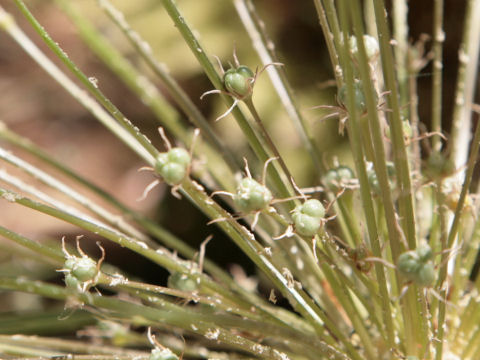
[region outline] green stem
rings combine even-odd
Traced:
[[[59,264],[63,264],[65,259],[63,254],[59,251],[32,240],[1,226],[0,227],[0,236],[2,236],[13,241],[18,244],[29,249],[38,255],[44,256],[49,259],[53,260],[54,263]]]
[[[470,153],[467,165],[467,168],[462,188],[455,212],[453,222],[450,228],[450,231],[448,235],[447,248],[451,248],[454,242],[458,231],[458,227],[460,223],[461,217],[469,190],[473,175],[478,153],[480,148],[480,123],[478,123],[476,127],[475,133],[471,145]]]
[[[404,138],[403,127],[397,89],[396,76],[396,71],[390,42],[391,38],[389,28],[385,14],[386,9],[382,0],[374,0],[374,7],[375,17],[379,34],[379,41],[383,72],[386,90],[390,92],[387,96],[387,101],[388,105],[391,110],[388,114],[391,133],[395,166],[399,188],[399,196],[398,200],[400,213],[401,222],[409,248],[413,250],[416,246],[415,214],[413,204],[413,191],[411,183],[411,175],[409,169],[408,156]],[[363,53],[364,46],[360,44],[360,51]],[[358,42],[362,44],[362,40],[357,37]],[[369,115],[373,115],[369,109]],[[395,257],[400,254],[396,253]]]
[[[335,326],[322,310],[317,307],[304,291],[293,286],[277,268],[272,263],[268,258],[262,245],[258,243],[249,231],[231,218],[231,215],[224,210],[209,198],[200,185],[189,181],[182,182],[182,189],[189,198],[211,219],[225,219],[216,223],[249,257],[265,274],[275,285],[279,290],[290,302],[296,311],[306,318],[315,329],[319,337],[326,342],[332,341],[331,335],[325,334],[325,328],[332,333],[332,335],[341,341],[354,359],[360,359],[357,350],[353,348],[349,342],[342,333],[338,332]]]
[[[138,324],[164,326],[165,323],[208,338],[215,336],[215,339],[234,348],[245,351],[261,358],[276,360],[282,360],[286,355],[278,351],[274,351],[271,347],[263,345],[259,348],[257,343],[253,341],[232,333],[216,324],[209,321],[210,317],[206,315],[197,314],[182,307],[177,311],[159,309],[117,299],[106,296],[97,295],[89,293],[84,293],[72,294],[65,288],[36,281],[31,281],[24,279],[8,279],[2,278],[0,281],[0,287],[13,290],[24,291],[37,294],[59,300],[66,300],[68,297],[73,296],[84,304],[109,311],[109,317],[124,319],[130,319],[135,318]]]
[[[317,176],[320,177],[325,170],[323,165],[311,131],[309,131],[306,120],[302,115],[290,84],[283,67],[279,68],[270,66],[267,70],[275,89],[296,129],[312,159],[316,170]],[[266,33],[264,22],[260,19],[252,0],[233,0],[235,6],[244,26],[252,41],[254,47],[257,53],[262,60],[264,67],[276,62],[278,62],[274,47],[269,45],[273,43]]]
[[[263,124],[259,115],[255,107],[251,98],[252,97],[243,100],[252,115],[256,123],[260,130],[260,132],[263,138],[270,150],[277,159],[286,177],[288,182],[289,182],[294,186],[294,182],[293,177],[290,172],[278,150]]]
[[[327,48],[329,53],[330,61],[334,70],[337,86],[340,86],[342,82],[341,76],[338,71],[335,71],[335,69],[340,69],[338,55],[338,51],[334,40],[335,36],[328,21],[325,8],[320,0],[314,0],[315,7],[317,12],[320,25],[324,34],[324,38],[327,45]]]
[[[222,140],[217,136],[205,117],[202,114],[184,90],[180,86],[176,80],[172,77],[164,64],[160,64],[156,59],[150,48],[144,45],[145,42],[138,33],[134,31],[126,21],[122,14],[107,0],[97,0],[100,6],[125,35],[131,44],[146,63],[167,89],[172,98],[185,113],[193,124],[202,130],[202,134],[206,139],[208,143],[213,145],[223,158],[233,172],[237,171],[241,166],[230,149],[226,147]],[[62,0],[63,5],[68,3],[64,0]]]
[[[344,77],[347,87],[347,109],[354,109],[349,112],[348,129],[350,134],[349,138],[357,172],[360,184],[360,192],[370,240],[374,256],[381,258],[381,249],[372,196],[365,164],[363,147],[358,115],[355,104],[353,71],[349,57],[348,47],[344,45],[339,53],[342,66],[344,73]],[[390,304],[390,298],[387,286],[383,265],[379,263],[375,263],[375,270],[382,300],[383,317],[385,324],[387,336],[387,340],[389,348],[394,348],[394,330]],[[345,2],[341,0],[340,4],[341,8],[340,15],[342,20],[343,40],[343,44],[348,44],[347,34],[348,14]],[[362,39],[363,34],[356,38],[359,40],[359,44],[363,44]],[[370,99],[371,103],[374,100]]]
[[[446,302],[447,294],[447,288],[442,285],[445,280],[447,275],[447,266],[446,262],[449,256],[447,252],[448,218],[447,209],[445,203],[445,196],[442,182],[439,182],[436,187],[437,199],[440,222],[440,242],[442,255],[441,262],[444,266],[440,268],[438,281],[436,289],[441,287],[440,296],[444,301],[439,301],[438,310],[438,315],[436,327],[437,329],[435,336],[438,341],[435,345],[435,360],[441,360],[443,357],[443,347],[445,331]]]
[[[174,0],[162,0],[165,9],[169,15],[188,46],[202,67],[215,88],[220,91],[224,91],[224,85],[222,80],[215,69],[207,54],[195,35],[190,28],[185,19],[178,9]],[[268,152],[263,148],[262,144],[257,135],[237,105],[233,110],[232,113],[242,131],[248,140],[250,145],[260,161],[264,164],[269,158]],[[288,197],[292,195],[279,174],[275,167],[269,167],[268,171],[281,197]],[[224,94],[220,95],[229,108],[234,102],[231,97]]]
[[[149,248],[147,244],[132,238],[118,231],[104,225],[98,221],[83,217],[79,214],[75,215],[70,212],[48,206],[22,196],[12,191],[0,187],[0,197],[10,202],[16,203],[62,220],[82,228],[110,240],[139,254],[172,272],[176,271],[185,274],[191,274],[191,269],[196,265],[180,261],[171,255],[165,250],[159,251]],[[194,275],[199,282],[213,293],[217,293],[233,301],[241,302],[239,298],[222,287],[207,276],[196,272]],[[244,307],[252,306],[244,302]]]
[[[393,16],[392,14],[393,26],[393,36],[396,42],[395,51],[395,56],[398,82],[400,97],[400,104],[402,107],[407,105],[409,100],[408,85],[408,67],[407,63],[408,43],[408,9],[407,0],[394,0],[392,3]],[[406,115],[405,118],[408,118],[408,107],[402,112]]]
[[[462,41],[460,46],[459,55],[459,64],[456,83],[454,109],[453,114],[451,130],[448,147],[450,151],[450,159],[454,160],[457,167],[463,166],[467,157],[467,151],[466,146],[471,133],[471,105],[474,98],[477,67],[477,62],[473,59],[478,59],[480,48],[480,0],[468,0],[466,4]]]
[[[443,29],[443,14],[444,0],[434,0],[434,5],[433,14],[434,18],[433,31],[433,46],[432,44],[433,56],[432,83],[432,131],[440,134],[442,130],[442,76],[443,60],[442,56],[443,48],[443,43],[445,39],[445,35]],[[440,151],[441,147],[441,139],[440,135],[433,135],[432,140],[432,147],[433,151]]]

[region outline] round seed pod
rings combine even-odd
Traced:
[[[428,244],[424,243],[424,244],[419,245],[416,250],[415,250],[419,257],[420,261],[425,263],[433,258],[433,254],[432,250]]]
[[[323,178],[323,182],[327,188],[334,192],[337,192],[344,188],[345,186],[355,178],[352,170],[346,166],[342,165],[338,167],[331,169],[327,172]]]
[[[431,286],[435,280],[436,276],[436,272],[434,267],[433,264],[429,263],[425,263],[420,266],[417,272],[417,275],[413,282],[417,283],[420,286],[427,287]]]
[[[353,83],[354,93],[355,107],[361,114],[365,114],[367,110],[367,106],[362,83],[361,81],[357,81]],[[345,83],[338,91],[338,98],[340,103],[347,109],[347,87]],[[378,103],[378,96],[375,91],[375,102]]]
[[[368,172],[368,181],[373,192],[375,194],[379,195],[381,191],[380,188],[379,182],[376,174],[374,170],[372,168],[372,170]]]
[[[73,256],[67,258],[64,264],[64,269],[69,270],[71,271],[73,268],[78,258]]]
[[[359,80],[359,82],[355,82],[353,87],[354,89],[355,106],[357,110],[361,113],[365,113],[366,111],[366,102],[365,97],[362,86],[362,84]],[[341,104],[342,104],[346,109],[348,100],[347,99],[347,87],[345,83],[340,89],[338,93],[338,98]]]
[[[178,147],[174,148],[173,148],[167,153],[168,161],[171,162],[175,163],[180,164],[186,167],[190,164],[191,160],[191,158],[189,152],[183,148]]]
[[[161,173],[161,169],[169,162],[168,152],[165,152],[158,154],[158,156],[157,156],[154,168],[156,173]]]
[[[249,68],[245,66],[241,66],[235,69],[230,69],[225,72],[223,79],[225,88],[234,96],[240,99],[242,99],[251,95],[253,90],[252,85],[252,80],[254,76],[253,72]]]
[[[254,211],[259,211],[265,209],[269,204],[272,201],[273,197],[269,189],[255,180],[247,177],[242,179],[238,187],[235,195],[234,200],[236,204],[242,212],[247,213]]]
[[[399,255],[397,267],[400,273],[404,276],[409,280],[414,281],[417,279],[417,274],[419,269],[422,264],[419,259],[418,254],[414,251],[408,251]]]
[[[168,278],[167,282],[168,286],[168,287],[179,290],[187,292],[191,292],[197,290],[197,282],[193,279],[189,277],[185,274],[183,274],[179,272],[173,272]]]
[[[368,171],[368,177],[369,183],[373,192],[377,195],[381,195],[381,191],[378,179],[374,169],[372,169]],[[387,161],[386,165],[388,178],[391,190],[392,188],[393,190],[395,183],[395,177],[396,171],[393,162]]]
[[[97,263],[92,259],[86,256],[82,256],[81,258],[75,258],[75,262],[73,265],[71,272],[72,275],[81,282],[85,282],[94,279],[98,272]]]
[[[304,202],[301,206],[300,212],[301,212],[307,215],[317,218],[323,218],[325,215],[325,209],[323,205],[319,200],[315,199],[309,199]]]
[[[236,72],[244,77],[245,79],[254,78],[255,75],[252,70],[248,67],[244,65],[239,65],[241,66],[237,67]]]
[[[179,360],[178,356],[171,351],[170,349],[166,348],[161,349],[157,348],[154,348],[156,349],[153,349],[149,357],[149,360]]]
[[[299,234],[305,236],[314,236],[321,227],[321,219],[314,217],[308,215],[300,212],[295,212],[292,216],[294,223],[295,231]]]
[[[186,175],[188,171],[188,167],[191,161],[191,157],[187,150],[178,147],[172,149],[167,152],[162,153],[158,155],[156,160],[155,167],[155,171],[162,176],[165,182],[170,185],[177,185],[182,182]]]
[[[64,280],[66,287],[73,290],[77,290],[80,289],[80,282],[76,277],[69,273],[65,275],[65,279]]]
[[[170,162],[161,167],[160,174],[163,178],[166,183],[170,185],[176,185],[180,184],[185,177],[187,173],[187,167],[182,164],[174,162]]]

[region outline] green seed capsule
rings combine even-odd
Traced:
[[[336,168],[331,169],[327,172],[323,178],[323,182],[327,188],[334,192],[337,192],[341,190],[350,182],[354,179],[354,174],[352,170],[348,167],[343,165]]]
[[[71,271],[73,268],[78,258],[73,256],[68,258],[67,258],[64,264],[64,269],[69,270]]]
[[[436,276],[435,268],[431,262],[433,255],[432,251],[429,245],[425,243],[420,245],[414,251],[408,251],[400,255],[398,261],[398,267],[397,267],[401,274],[418,285],[424,287],[431,286],[435,280]]]
[[[72,275],[81,282],[85,282],[94,279],[98,272],[97,265],[95,261],[90,258],[86,256],[82,256],[81,258],[75,258],[75,262],[73,265],[71,272]]]
[[[308,215],[300,212],[297,212],[292,215],[294,221],[295,231],[299,234],[305,236],[313,236],[317,233],[321,226],[321,219],[314,217]]]
[[[80,289],[80,282],[76,277],[69,273],[65,275],[65,279],[64,279],[66,287],[73,290],[77,290],[76,291]]]
[[[247,213],[254,211],[259,211],[265,209],[269,204],[272,201],[273,197],[269,189],[259,183],[253,179],[247,177],[242,179],[237,189],[234,199],[235,202],[242,212]]]
[[[412,281],[416,280],[418,271],[421,265],[418,255],[415,251],[408,251],[401,254],[398,259],[398,263],[397,267],[400,273],[408,279]]]
[[[353,87],[354,89],[355,108],[361,113],[365,113],[366,111],[366,101],[361,82],[355,82]],[[340,89],[338,93],[338,98],[341,104],[345,107],[347,107],[347,87],[345,83]]]
[[[362,83],[361,81],[356,81],[353,85],[354,93],[355,107],[361,114],[365,114],[367,110],[367,106]],[[340,103],[347,109],[347,87],[345,83],[340,89],[338,93],[338,98]],[[375,92],[375,102],[378,103],[378,97]]]
[[[248,67],[244,66],[240,66],[235,69],[230,69],[225,72],[223,79],[225,87],[231,94],[239,99],[245,98],[251,95],[253,90],[253,86],[252,81],[254,74]]]
[[[153,349],[149,357],[149,360],[179,360],[178,356],[173,353],[170,349],[166,348],[161,349],[157,348]]]
[[[245,78],[247,79],[250,78],[254,78],[255,75],[252,70],[248,67],[244,65],[239,65],[241,66],[237,67],[236,72],[241,75]]]
[[[166,152],[162,153],[157,156],[155,167],[155,171],[162,176],[165,182],[170,185],[177,185],[181,183],[187,174],[189,165],[191,160],[190,154],[185,149],[181,148],[174,148]]]
[[[417,275],[417,276],[414,280],[419,286],[428,287],[432,285],[435,280],[436,276],[436,272],[434,266],[430,263],[425,263],[427,264],[422,264],[418,270]]]
[[[155,164],[155,172],[160,173],[163,166],[169,162],[168,153],[166,152],[162,152],[164,153],[161,153],[157,156]]]
[[[176,147],[167,152],[168,161],[171,162],[175,163],[180,164],[186,167],[190,164],[191,160],[191,158],[189,152],[183,148]]]
[[[372,190],[376,195],[380,195],[381,191],[378,179],[374,169],[372,169],[368,171],[368,178],[370,186]],[[395,173],[396,175],[395,167],[393,163],[389,161],[387,161],[386,165],[387,169],[387,173],[390,186],[391,189],[393,189],[395,184]]]
[[[319,200],[315,199],[310,199],[306,201],[301,205],[300,213],[301,212],[307,215],[317,218],[323,218],[325,215],[325,209],[323,205]]]
[[[168,279],[167,283],[170,288],[176,289],[187,292],[191,292],[197,290],[197,282],[193,279],[184,274],[183,274],[179,272],[173,272],[168,278]]]
[[[415,251],[416,251],[418,255],[421,262],[426,262],[432,259],[433,255],[433,254],[432,250],[428,244],[423,244],[419,245]]]
[[[180,184],[185,177],[187,173],[187,169],[184,165],[172,162],[165,164],[161,169],[160,174],[163,178],[166,183],[170,185],[176,185]]]

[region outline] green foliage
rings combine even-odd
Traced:
[[[203,1],[126,2],[120,12],[107,0],[99,0],[87,9],[65,0],[42,6],[57,6],[85,44],[131,91],[130,96],[148,109],[148,115],[134,111],[131,120],[108,98],[105,83],[85,74],[76,51],[66,52],[36,19],[40,8],[29,9],[22,0],[13,0],[18,9],[0,7],[0,29],[41,66],[43,70],[146,164],[154,180],[143,193],[153,203],[159,201],[173,223],[153,220],[86,179],[8,127],[0,125],[0,161],[23,171],[25,175],[0,171],[0,196],[8,206],[25,208],[31,214],[47,215],[70,225],[90,243],[96,236],[142,258],[136,265],[128,255],[116,267],[109,263],[115,249],[99,246],[101,258],[89,256],[76,243],[79,256],[71,255],[61,235],[55,234],[51,242],[34,240],[0,225],[0,235],[9,241],[2,248],[1,300],[18,315],[18,324],[11,325],[11,315],[0,313],[0,354],[17,358],[73,356],[88,360],[109,358],[163,360],[186,358],[223,359],[447,360],[458,359],[475,360],[480,352],[480,304],[478,300],[478,253],[480,234],[476,211],[473,173],[480,147],[480,131],[477,125],[471,144],[461,138],[459,128],[470,128],[475,70],[460,61],[456,89],[450,137],[445,136],[446,119],[442,119],[442,1],[434,1],[431,130],[419,122],[419,106],[427,102],[416,90],[416,77],[431,56],[422,54],[423,42],[413,43],[407,31],[407,1],[395,1],[388,17],[382,1],[312,0],[317,13],[305,12],[309,25],[319,20],[335,79],[337,105],[324,105],[328,94],[315,85],[321,80],[287,52],[282,67],[269,34],[279,22],[271,11],[257,11],[251,0],[221,1],[210,11]],[[185,233],[195,222],[186,205],[174,214],[164,195],[156,199],[150,190],[162,181],[180,201],[189,202],[209,220],[182,240],[167,229],[178,227]],[[480,0],[468,0],[461,53],[466,57],[476,58]],[[38,334],[51,334],[52,316],[38,316],[53,308],[69,326],[61,327],[85,336],[72,341],[70,332],[51,337],[26,338],[16,333],[33,319]],[[313,123],[313,115],[304,109],[312,105],[331,111],[324,119],[338,118],[343,139],[336,145],[337,134]],[[73,321],[81,308],[99,321],[92,327]],[[21,29],[31,26],[50,50],[38,45]],[[196,99],[203,90],[205,94],[221,94],[201,109]],[[142,37],[146,28],[158,35],[153,51]],[[221,267],[217,263],[237,260],[241,251],[249,263]],[[254,179],[248,167],[246,158],[254,170],[264,167],[260,182]],[[155,266],[148,278],[135,271],[147,264]],[[34,222],[27,216],[19,220],[31,235]],[[158,127],[165,150],[157,148],[158,133],[149,133],[147,128]],[[326,63],[317,52],[312,62],[317,68]],[[212,120],[221,107],[223,112],[221,126]],[[239,64],[237,53],[257,68]],[[211,240],[220,253],[216,258],[208,244]],[[216,226],[222,233],[204,239]],[[166,133],[179,145],[172,148]],[[151,116],[155,126],[141,121]],[[230,195],[229,199],[217,199],[216,194]],[[256,269],[246,274],[241,265]],[[234,55],[231,65],[225,50]],[[296,76],[303,81],[289,83]],[[104,170],[114,162],[105,161]]]

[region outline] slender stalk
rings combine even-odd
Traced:
[[[104,296],[86,293],[74,295],[79,301],[88,305],[109,311],[111,315],[123,319],[137,318],[139,323],[146,325],[157,325],[161,326],[166,323],[172,326],[176,326],[205,337],[208,339],[214,335],[221,342],[255,355],[260,355],[262,358],[269,359],[281,360],[286,355],[265,345],[258,346],[256,342],[247,339],[239,335],[234,334],[213,322],[206,320],[204,316],[196,314],[183,308],[179,311],[168,311]],[[73,295],[61,287],[40,282],[35,282],[24,279],[19,280],[2,278],[0,281],[0,287],[3,288],[34,293],[59,300],[64,300]],[[190,326],[194,323],[194,327]]]
[[[319,337],[323,340],[329,342],[330,336],[325,334],[325,327],[332,333],[332,335],[340,340],[354,359],[360,359],[357,350],[353,348],[344,335],[339,332],[331,321],[322,310],[317,307],[306,294],[303,290],[295,288],[275,266],[271,262],[265,254],[265,250],[245,228],[239,225],[236,221],[232,221],[230,214],[226,212],[209,198],[200,185],[185,180],[182,185],[182,189],[189,198],[211,219],[226,219],[226,221],[217,222],[217,224],[249,257],[270,279],[284,296],[289,300],[293,307],[307,319],[315,329]]]
[[[407,105],[409,100],[408,83],[408,68],[407,64],[408,42],[408,9],[407,0],[394,0],[392,3],[392,13],[393,37],[396,43],[395,48],[395,56],[399,91],[400,97],[400,104],[402,107]],[[408,114],[408,109],[402,112],[406,115]]]
[[[477,124],[473,140],[472,141],[465,177],[459,199],[456,207],[452,225],[451,224],[450,230],[448,236],[447,244],[447,248],[451,248],[456,238],[457,233],[465,203],[469,190],[472,179],[475,166],[477,159],[478,154],[480,147],[480,124]],[[480,111],[477,112],[480,114]]]
[[[480,47],[480,0],[468,0],[466,4],[462,40],[458,56],[459,60],[459,65],[457,75],[454,106],[451,131],[448,147],[450,151],[450,159],[454,160],[456,167],[460,168],[466,163],[467,159],[468,150],[466,146],[469,142],[471,134],[471,107],[474,97],[474,92]]]
[[[243,100],[252,115],[256,123],[259,128],[263,138],[267,145],[270,150],[277,159],[283,171],[287,178],[286,181],[290,182],[295,187],[294,179],[284,161],[273,141],[264,126],[251,98]]]
[[[116,347],[104,345],[106,344],[98,345],[84,341],[76,341],[53,338],[32,336],[16,335],[11,336],[9,335],[0,335],[0,342],[14,344],[19,346],[43,348],[48,347],[67,354],[67,353],[80,352],[99,355],[103,354],[106,355],[110,354],[136,356],[148,356],[145,352],[123,349],[119,349]]]
[[[40,254],[40,256],[44,256],[49,259],[58,264],[62,264],[64,261],[64,255],[59,251],[51,248],[21,235],[2,226],[0,226],[0,236],[9,239],[22,246],[29,249],[37,254]]]
[[[349,119],[347,124],[350,135],[349,138],[360,184],[360,192],[368,230],[371,245],[375,256],[381,257],[381,253],[378,230],[370,187],[367,174],[360,132],[360,127],[358,123],[358,115],[355,104],[355,100],[353,78],[353,70],[348,59],[349,55],[348,46],[342,46],[339,53],[347,89],[347,108],[354,110],[349,112]],[[382,300],[382,304],[383,318],[385,322],[388,344],[389,348],[394,348],[394,330],[390,306],[388,290],[386,286],[386,282],[383,265],[376,263],[375,268],[377,279],[379,283]],[[348,44],[347,32],[348,14],[345,7],[345,3],[341,0],[340,4],[341,8],[339,12],[342,18],[343,30],[343,44]]]
[[[109,0],[97,0],[100,6],[112,20],[121,30],[138,53],[154,73],[162,82],[169,92],[173,99],[185,113],[193,124],[202,130],[202,134],[210,145],[211,143],[220,153],[232,171],[237,171],[241,166],[236,158],[232,153],[230,149],[226,147],[224,143],[215,133],[207,120],[189,97],[187,93],[182,89],[178,83],[170,74],[165,64],[160,64],[154,56],[150,47],[144,45],[147,43],[142,39],[140,35],[132,29],[123,16],[113,5]],[[66,0],[61,0],[62,4],[67,4]],[[221,165],[217,163],[216,166]]]
[[[112,226],[116,227],[127,234],[144,242],[150,242],[147,236],[146,236],[122,219],[120,215],[112,213],[92,200],[76,191],[64,183],[56,179],[52,176],[42,171],[38,168],[22,160],[11,153],[0,148],[0,159],[5,161],[13,165],[52,188],[62,193],[82,206],[91,211],[102,219],[106,221]],[[5,177],[2,172],[1,177]]]
[[[441,289],[440,296],[443,301],[439,301],[437,324],[437,330],[435,336],[438,341],[435,345],[435,360],[440,360],[443,358],[444,340],[445,331],[446,303],[448,290],[448,286],[443,285],[447,275],[447,261],[449,256],[447,252],[448,218],[445,202],[445,195],[442,188],[443,184],[440,181],[437,185],[437,201],[439,209],[440,227],[440,242],[442,254],[441,263],[445,265],[439,270],[439,278],[436,287]]]
[[[202,67],[215,88],[222,91],[224,90],[224,84],[207,55],[205,50],[201,45],[197,38],[190,28],[184,17],[180,12],[176,5],[175,1],[171,0],[162,0],[165,9],[174,23],[176,27]],[[250,125],[238,106],[233,109],[232,113],[241,129],[261,163],[265,163],[269,158],[268,152],[264,149],[258,136]],[[275,167],[269,167],[268,172],[281,196],[285,198],[294,195],[286,186]],[[220,95],[229,108],[234,102],[231,97],[223,94]]]
[[[327,19],[326,12],[325,8],[320,0],[314,0],[315,7],[317,12],[320,25],[324,34],[324,38],[327,45],[328,52],[330,57],[330,61],[334,70],[334,74],[336,79],[337,85],[340,85],[342,81],[341,78],[341,74],[339,74],[338,69],[340,69],[336,46],[334,39],[334,35],[330,27],[329,22]]]
[[[268,73],[276,91],[296,129],[303,143],[306,147],[311,157],[318,176],[325,172],[315,141],[311,132],[308,128],[306,120],[302,115],[290,84],[283,67],[279,68],[270,65],[266,70]],[[237,12],[244,26],[252,41],[254,47],[262,62],[265,67],[273,63],[278,63],[278,61],[272,41],[267,35],[264,23],[259,17],[252,0],[233,0]]]
[[[394,161],[397,174],[397,178],[399,189],[399,200],[398,198],[401,222],[409,248],[413,250],[416,246],[415,214],[413,204],[413,191],[411,181],[411,175],[409,169],[408,156],[404,138],[400,107],[398,100],[398,96],[395,66],[390,41],[390,33],[385,13],[385,8],[383,0],[374,0],[374,7],[375,17],[379,34],[379,41],[382,66],[386,89],[390,94],[386,96],[388,105],[391,110],[388,114],[390,128],[392,137]],[[362,39],[358,39],[360,44]]]
[[[443,43],[445,39],[445,35],[443,29],[443,10],[444,4],[443,0],[434,0],[434,5],[433,14],[434,18],[433,31],[433,43],[432,48],[433,52],[432,87],[432,132],[441,133],[442,129],[442,73],[443,63],[442,59],[443,49]],[[440,151],[441,147],[441,139],[439,135],[434,135],[432,138],[432,147],[433,151]]]

